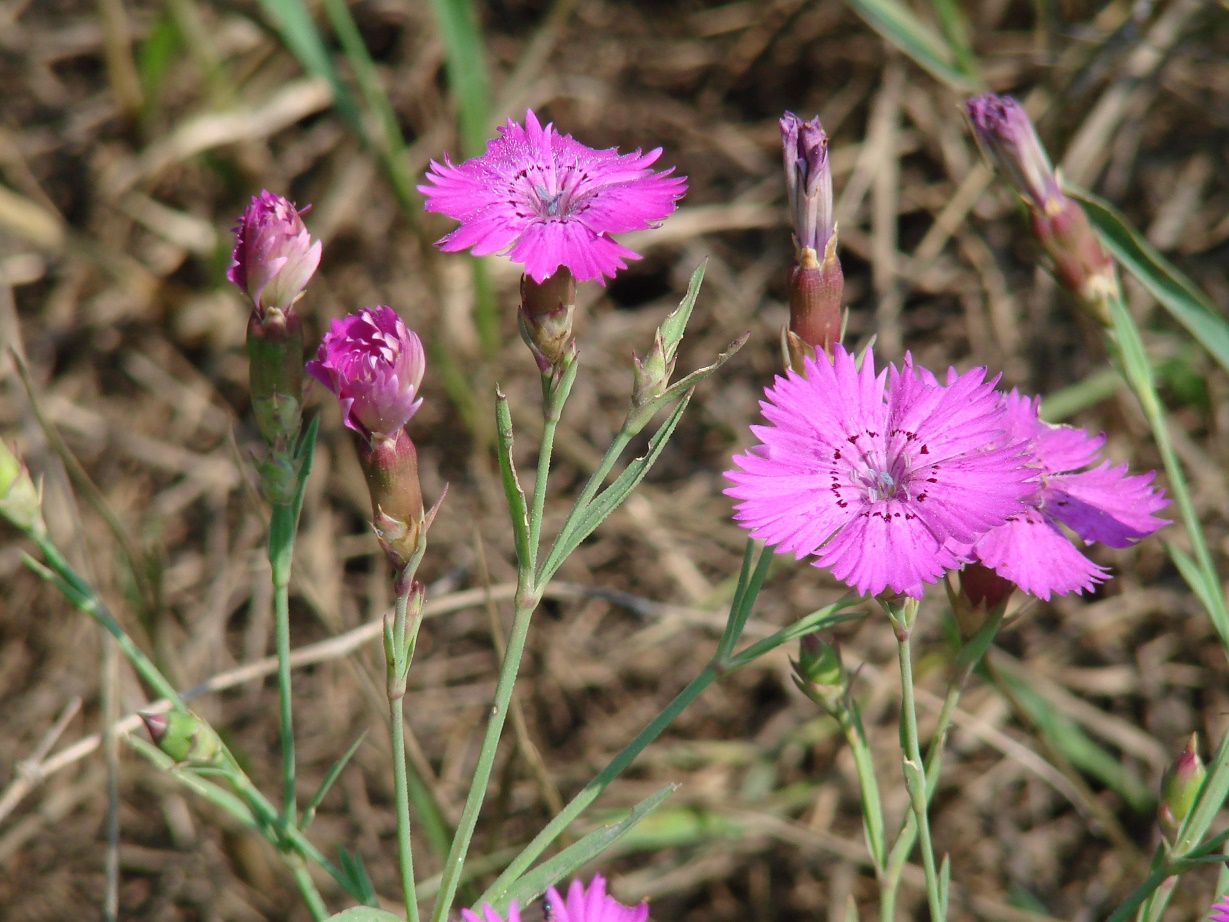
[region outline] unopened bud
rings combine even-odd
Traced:
[[[1192,733],[1184,749],[1166,770],[1162,778],[1160,800],[1158,806],[1158,822],[1167,837],[1173,839],[1193,806],[1207,773],[1206,768],[1197,751],[1197,734]]]
[[[221,764],[225,756],[225,751],[220,739],[210,725],[193,713],[186,710],[172,710],[164,713],[145,713],[139,714],[155,745],[164,753],[178,763],[191,763],[195,765]]]
[[[832,177],[828,157],[828,140],[817,117],[806,122],[789,111],[780,119],[786,183],[794,234],[795,259],[787,278],[790,319],[785,338],[786,360],[790,367],[801,373],[804,359],[821,349],[831,356],[833,343],[841,341],[842,326],[843,274],[837,252],[837,226],[834,218]]]
[[[803,636],[800,640],[798,661],[791,661],[794,673],[793,679],[799,690],[828,714],[835,716],[848,709],[844,699],[848,692],[849,676],[842,663],[838,645],[825,643],[816,632]]]
[[[40,492],[25,465],[4,442],[0,440],[0,516],[6,519],[23,532],[30,532],[43,529]]]
[[[318,266],[321,255],[321,242],[312,240],[300,216],[311,206],[300,209],[283,197],[264,190],[258,196],[253,196],[250,204],[233,229],[236,241],[228,276],[251,300],[258,314],[262,315],[269,310],[287,311],[300,296]]]
[[[1107,298],[1118,295],[1118,281],[1113,261],[1094,231],[1081,206],[1064,194],[1050,161],[1031,121],[1021,105],[1012,97],[985,94],[966,100],[966,112],[978,143],[987,158],[1018,192],[1030,210],[1034,234],[1051,261],[1058,280],[1097,323],[1109,325]]]
[[[400,430],[394,438],[379,438],[370,443],[359,435],[355,439],[359,459],[367,481],[372,505],[373,527],[380,543],[393,566],[400,571],[417,554],[424,531],[424,505],[419,477],[416,447],[407,432]]]
[[[537,282],[526,273],[521,280],[521,301],[518,313],[518,327],[522,338],[529,347],[542,374],[549,374],[575,355],[575,342],[571,339],[576,290],[575,279],[567,266],[560,266],[554,273],[541,282]]]
[[[954,589],[950,580],[946,583],[949,601],[959,626],[962,638],[967,641],[974,637],[990,620],[990,614],[1006,604],[1017,587],[1014,583],[998,575],[996,571],[978,563],[970,563],[965,565],[958,575],[959,589]]]
[[[660,327],[655,333],[653,345],[643,360],[633,352],[633,383],[632,402],[633,406],[642,406],[664,394],[674,373],[677,357],[677,345],[668,356]]]
[[[1111,322],[1107,307],[1108,300],[1120,294],[1114,261],[1091,226],[1086,214],[1078,202],[1064,196],[1050,203],[1046,210],[1032,213],[1033,231],[1052,263],[1055,275],[1060,283],[1097,323],[1108,326]]]

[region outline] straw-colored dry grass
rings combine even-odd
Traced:
[[[506,628],[513,567],[493,455],[490,398],[497,380],[512,399],[524,469],[537,434],[538,380],[514,326],[515,270],[491,262],[506,346],[484,355],[472,320],[467,260],[441,257],[427,245],[448,223],[400,212],[375,159],[265,25],[256,4],[11,2],[0,4],[0,338],[28,361],[40,410],[63,438],[64,453],[41,431],[9,359],[0,357],[0,429],[43,478],[50,526],[134,634],[182,688],[257,662],[272,650],[270,596],[263,554],[265,519],[246,461],[258,438],[245,405],[244,307],[224,278],[231,220],[262,185],[313,205],[308,224],[325,243],[322,268],[301,305],[313,340],[332,318],[363,304],[390,303],[425,337],[436,359],[414,427],[429,497],[450,486],[423,571],[440,612],[426,624],[411,677],[409,714],[416,759],[450,820],[459,812],[495,681],[492,612]],[[629,362],[705,256],[709,271],[680,367],[703,363],[748,328],[749,346],[701,391],[645,489],[574,555],[536,619],[519,694],[524,735],[509,729],[476,853],[520,845],[707,662],[744,543],[720,491],[730,452],[747,443],[759,391],[777,368],[788,245],[776,121],[783,109],[820,116],[831,135],[852,343],[878,334],[881,354],[1002,370],[1006,384],[1048,394],[1106,368],[1101,345],[1043,273],[1011,198],[981,166],[952,93],[918,70],[835,0],[737,1],[481,3],[500,117],[533,108],[592,146],[656,147],[691,180],[685,205],[663,228],[634,241],[646,258],[604,290],[589,290],[577,326],[584,367],[560,434],[548,529],[618,423],[630,386]],[[849,898],[873,914],[851,759],[831,727],[791,686],[784,649],[712,688],[597,806],[627,806],[669,781],[681,788],[623,851],[600,866],[622,898],[653,897],[655,919],[842,919]],[[1228,304],[1229,26],[1217,4],[1175,0],[1161,4],[1056,4],[1037,28],[1028,3],[974,3],[976,43],[991,87],[1027,95],[1070,177],[1104,194],[1222,305]],[[1019,708],[978,676],[964,699],[933,818],[937,846],[953,858],[953,919],[1103,918],[1136,883],[1158,837],[1152,819],[1040,738]],[[19,922],[99,916],[108,836],[106,774],[100,751],[36,766],[101,728],[108,666],[98,630],[22,566],[23,542],[4,530],[0,550],[0,783],[13,785],[0,818],[0,918]],[[1098,554],[1119,576],[1094,596],[1036,605],[1000,638],[992,663],[1023,681],[1150,791],[1190,731],[1215,739],[1228,709],[1225,657],[1156,538],[1132,551]],[[307,919],[275,854],[119,745],[120,909],[123,919]],[[398,893],[379,645],[371,639],[346,655],[328,654],[295,673],[298,754],[304,798],[359,732],[368,735],[312,827],[318,842],[359,849],[381,893]],[[292,605],[296,648],[375,622],[392,599],[386,570],[367,531],[364,485],[334,406],[317,399],[322,435],[303,516]],[[1130,299],[1160,360],[1174,427],[1215,552],[1225,548],[1228,381],[1138,289]],[[408,142],[411,173],[456,143],[428,4],[374,0],[352,7]],[[876,744],[890,817],[902,816],[893,638],[875,615],[840,637]],[[196,699],[268,791],[277,787],[276,688],[266,674]],[[836,596],[826,574],[784,559],[773,572],[747,633],[755,638]],[[1112,455],[1145,470],[1158,465],[1144,422],[1124,392],[1083,402],[1077,421],[1108,433]],[[937,593],[927,611],[919,651],[924,726],[933,720],[950,655]],[[192,40],[171,50],[155,87],[137,82],[133,56],[172,21]],[[1211,897],[1211,876],[1184,878],[1171,918],[1194,918]],[[128,714],[148,699],[121,664],[114,708]],[[901,918],[923,917],[919,872],[906,876]],[[461,386],[445,389],[440,355],[459,369]],[[423,875],[439,867],[424,838],[417,848]],[[52,726],[76,701],[59,737],[40,749]]]

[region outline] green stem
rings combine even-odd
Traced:
[[[634,760],[651,743],[714,681],[745,666],[760,656],[803,635],[861,615],[840,613],[852,600],[843,600],[812,613],[794,624],[748,647],[722,664],[712,661],[629,743],[607,764],[521,852],[488,889],[485,898],[494,905],[550,845]],[[754,601],[753,597],[745,600],[748,609]]]
[[[432,915],[432,922],[442,922],[449,914],[478,817],[487,789],[501,733],[508,714],[511,696],[523,653],[532,615],[538,605],[538,596],[518,590],[515,613],[497,684],[494,702],[475,768],[474,776],[442,874],[439,892]]]
[[[278,664],[277,674],[279,693],[280,739],[282,762],[283,826],[291,826],[296,823],[295,760],[291,684],[289,608],[289,584],[297,517],[295,505],[273,505],[268,542],[268,556],[271,567],[274,593],[275,641]]]
[[[899,612],[893,612],[893,621],[898,643],[898,655],[901,677],[902,699],[902,740],[905,751],[904,774],[912,808],[916,819],[921,848],[928,900],[932,922],[940,922],[945,918],[943,902],[936,866],[928,819],[928,787],[919,744],[911,651],[911,632],[916,616],[917,603],[911,599],[905,602],[904,617],[899,617]]]
[[[394,654],[388,666],[396,674],[397,683],[390,683],[390,733],[393,759],[399,865],[407,922],[419,922],[412,849],[408,778],[404,725],[404,681],[409,665],[407,653],[412,654],[413,640],[407,649],[405,642],[408,603],[412,590],[409,580],[403,580],[407,588],[397,596],[393,629]]]
[[[38,572],[56,582],[61,590],[74,606],[87,615],[114,637],[119,648],[138,673],[155,692],[178,708],[187,710],[177,691],[156,666],[133,641],[92,588],[72,567],[46,532],[37,530],[29,534],[43,554],[49,573],[33,560],[28,560]]]
[[[312,880],[306,865],[301,856],[296,853],[286,853],[285,859],[290,867],[295,882],[304,901],[316,922],[324,922],[329,916],[327,908],[319,891]]]
[[[529,520],[529,558],[526,568],[531,579],[537,571],[537,557],[540,541],[549,471],[557,427],[561,419],[563,408],[575,380],[580,364],[572,359],[567,361],[557,385],[549,390],[543,410],[544,420],[538,456],[538,462]]]
[[[976,666],[983,658],[1001,626],[1006,606],[1006,601],[988,614],[986,624],[961,649],[939,714],[936,728],[927,754],[926,769],[926,794],[928,803],[937,787],[946,740],[964,687]],[[895,918],[895,902],[904,867],[916,842],[918,829],[915,815],[911,811],[906,817],[897,836],[881,879],[880,900],[880,919],[884,922],[892,922]]]
[[[548,395],[544,409],[544,425],[539,448],[538,462],[529,521],[527,556],[518,552],[517,589],[513,620],[496,687],[494,702],[479,753],[474,775],[456,832],[442,871],[439,893],[432,914],[432,922],[442,922],[451,910],[479,813],[485,797],[501,734],[510,709],[511,697],[519,670],[532,617],[541,598],[541,589],[537,582],[536,569],[551,457],[557,425],[580,364],[573,360],[564,368],[558,386]],[[508,456],[509,464],[503,475],[512,478],[511,486],[518,490]],[[508,420],[507,449],[511,446],[510,420]]]
[[[1170,490],[1188,536],[1195,559],[1209,591],[1199,594],[1209,608],[1209,614],[1223,646],[1229,653],[1229,613],[1219,579],[1181,466],[1170,438],[1166,416],[1154,383],[1144,344],[1125,304],[1120,297],[1109,297],[1108,306],[1113,325],[1113,335],[1110,340],[1120,358],[1120,366],[1124,377],[1135,394],[1150,427],[1168,477]]]

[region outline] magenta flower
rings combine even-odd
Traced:
[[[1209,922],[1229,922],[1229,895],[1224,895],[1211,908],[1212,915],[1209,918]]]
[[[347,426],[370,440],[375,437],[393,440],[420,406],[422,399],[418,393],[425,369],[425,353],[419,337],[405,326],[395,311],[386,306],[376,306],[332,321],[329,331],[324,337],[316,359],[307,363],[306,370],[337,396]]]
[[[1039,398],[1024,397],[1014,390],[1003,397],[1010,440],[1027,443],[1031,457],[1028,465],[1039,474],[1035,493],[1028,501],[1028,508],[976,540],[971,552],[975,559],[1027,593],[1048,601],[1050,595],[1090,590],[1109,574],[1073,546],[1059,525],[1065,525],[1087,544],[1099,542],[1118,548],[1127,547],[1168,523],[1152,514],[1168,504],[1163,492],[1150,486],[1155,474],[1127,475],[1127,465],[1111,466],[1107,460],[1088,470],[1097,460],[1105,436],[1090,436],[1082,429],[1047,424],[1038,418]]]
[[[446,155],[443,165],[433,161],[426,177],[432,184],[417,187],[427,197],[426,210],[444,213],[462,224],[436,243],[448,252],[470,248],[475,256],[504,252],[539,284],[563,265],[579,280],[596,279],[601,283],[639,255],[611,239],[611,234],[654,227],[670,213],[686,189],[685,178],[647,169],[660,155],[661,149],[620,155],[616,149],[594,150],[555,130],[550,122],[543,128],[532,111],[527,111],[524,129],[511,119],[500,130],[501,136],[488,142],[487,153],[454,166]]]
[[[461,914],[463,922],[520,922],[520,915],[515,900],[510,905],[507,915],[502,917],[488,904],[482,903],[480,915],[468,909],[462,909]]]
[[[1024,510],[1022,499],[1032,493],[1034,472],[1025,469],[1019,446],[1006,442],[1001,401],[980,368],[961,375],[950,369],[945,386],[923,369],[915,369],[908,355],[901,371],[892,366],[877,375],[869,349],[858,369],[853,355],[836,343],[832,362],[806,357],[803,375],[792,371],[776,378],[761,404],[768,425],[751,427],[761,443],[733,459],[738,467],[725,475],[735,485],[724,492],[738,499],[735,520],[781,552],[816,556],[815,565],[830,567],[837,578],[865,594],[877,595],[886,589],[920,598],[923,585],[964,562],[956,548]]]
[[[233,229],[236,241],[227,275],[252,301],[259,313],[270,309],[287,310],[299,296],[318,267],[321,254],[321,242],[312,240],[300,216],[307,208],[300,210],[285,198],[263,190],[259,196],[253,196],[250,204]]]
[[[642,902],[633,907],[628,907],[606,894],[606,880],[600,875],[595,875],[587,890],[579,880],[574,880],[569,887],[566,899],[562,898],[555,887],[548,888],[544,901],[546,922],[645,922],[648,916],[649,908],[647,902]]]

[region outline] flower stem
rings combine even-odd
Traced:
[[[34,530],[29,535],[39,548],[46,562],[46,567],[27,557],[27,563],[41,575],[55,583],[76,608],[90,617],[114,637],[121,651],[139,674],[159,697],[164,698],[180,709],[187,708],[174,687],[158,668],[134,642],[89,584],[72,567],[46,531]]]
[[[289,583],[297,516],[297,510],[293,504],[273,505],[268,542],[268,558],[271,566],[274,595],[275,639],[278,668],[277,673],[279,693],[280,743],[282,759],[282,821],[284,828],[296,823],[295,762],[291,686],[289,607]]]
[[[965,684],[977,665],[981,661],[1001,626],[1006,604],[1005,602],[988,615],[986,624],[965,644],[957,658],[927,755],[926,766],[926,797],[928,802],[937,786],[942,764],[942,758],[948,733]],[[911,811],[906,817],[894,843],[880,881],[880,919],[884,922],[892,922],[895,918],[895,902],[904,867],[916,841],[918,828],[915,816]]]
[[[407,644],[407,613],[411,594],[415,591],[411,580],[403,578],[400,582],[404,589],[397,595],[392,633],[392,642],[388,665],[389,671],[390,736],[393,759],[399,865],[407,922],[418,922],[419,918],[413,860],[404,720],[405,682],[421,618],[416,617],[414,625],[408,629],[409,638]]]
[[[900,609],[890,609],[898,643],[898,658],[901,676],[902,700],[902,742],[904,746],[904,776],[917,826],[921,848],[928,901],[932,922],[941,922],[945,917],[945,908],[936,866],[928,819],[928,785],[920,750],[914,689],[911,650],[911,634],[917,611],[917,601],[909,599]]]
[[[558,385],[547,395],[529,523],[527,554],[518,553],[517,589],[513,620],[497,683],[494,700],[471,783],[454,838],[442,870],[439,891],[432,913],[432,922],[443,922],[451,909],[480,810],[487,791],[500,737],[510,709],[511,699],[533,614],[539,604],[541,592],[536,569],[551,456],[557,426],[580,364],[572,360],[564,369]],[[511,487],[518,489],[510,463],[505,475],[512,478]],[[510,418],[507,422],[507,446],[511,445]]]
[[[635,759],[651,743],[714,681],[745,666],[760,656],[807,633],[837,624],[861,615],[840,611],[854,600],[844,599],[812,614],[731,656],[720,664],[714,659],[630,742],[552,819],[509,865],[483,896],[482,900],[494,903],[499,900],[549,846]],[[749,610],[754,601],[754,594],[746,591],[746,586],[740,585],[730,611],[726,636],[733,634],[728,628],[740,618],[737,609],[741,606]]]

